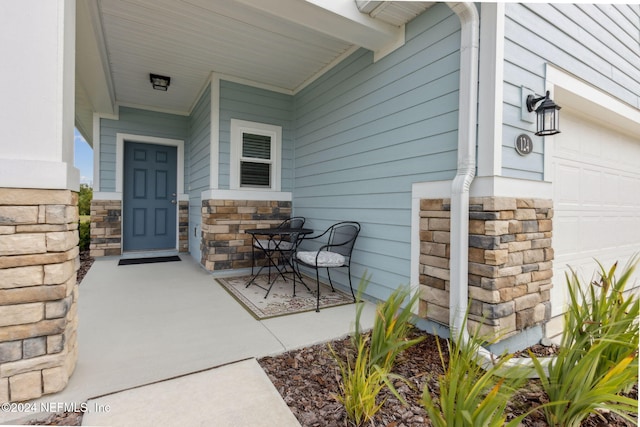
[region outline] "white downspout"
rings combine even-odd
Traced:
[[[468,303],[468,238],[469,198],[470,186],[476,173],[476,135],[478,91],[479,16],[474,3],[448,3],[449,7],[457,14],[461,22],[460,71],[459,97],[458,144],[458,158],[457,173],[452,183],[451,196],[450,257],[450,328],[452,337],[458,337],[463,324]],[[462,331],[466,339],[468,333]]]
[[[478,88],[479,73],[478,68],[480,34],[478,11],[472,2],[446,3],[457,15],[461,22],[459,103],[458,138],[458,158],[457,173],[452,183],[451,194],[450,259],[450,297],[449,306],[450,336],[454,339],[460,336],[465,341],[469,339],[468,331],[463,327],[468,306],[468,295],[469,207],[470,187],[476,173],[476,151]],[[509,359],[505,365],[506,369],[516,365],[528,369],[530,378],[537,376],[530,358]],[[499,356],[480,346],[477,363],[487,369]],[[545,366],[551,358],[540,358]]]

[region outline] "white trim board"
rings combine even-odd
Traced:
[[[220,142],[219,138],[220,130],[220,76],[215,73],[211,73],[210,82],[211,87],[210,92],[210,163],[209,184],[209,188],[213,189],[217,189],[219,185],[219,160],[220,156],[219,151]]]
[[[500,197],[529,198],[552,199],[552,194],[551,186],[550,182],[496,176],[488,177],[475,177],[470,188],[470,197]],[[447,180],[443,181],[438,181],[414,183],[412,187],[412,197],[415,199],[426,199],[447,198],[451,197],[451,181]]]
[[[275,125],[263,123],[241,120],[232,118],[230,121],[230,190],[243,190],[240,180],[240,167],[242,158],[243,146],[243,133],[250,133],[270,137],[270,180],[271,184],[270,188],[265,188],[264,191],[272,191],[279,192],[281,189],[281,170],[282,166],[281,161],[282,153],[282,127]],[[251,159],[251,161],[259,161],[257,160]]]
[[[640,110],[587,83],[575,76],[550,64],[546,64],[546,79],[545,90],[549,91],[551,96],[557,104],[571,109],[580,114],[611,127],[615,127],[617,131],[628,133],[632,135],[640,135]],[[554,153],[554,136],[544,138],[545,147],[544,154],[544,181],[553,181],[552,164]],[[560,121],[560,130],[562,130],[562,111]]]
[[[133,134],[117,133],[116,136],[116,190],[114,194],[120,194],[120,200],[122,200],[124,173],[124,141],[139,143],[173,146],[177,147],[177,200],[185,200],[184,187],[184,141],[182,140],[163,138]],[[179,224],[179,207],[176,202],[176,249],[179,250],[180,239],[179,234],[180,229]],[[125,217],[123,212],[121,221],[123,231],[124,227]],[[124,248],[124,233],[122,239],[122,248]],[[124,202],[122,207],[124,211]]]
[[[201,200],[245,200],[268,201],[292,201],[292,192],[286,192],[265,191],[247,190],[224,190],[214,189],[201,192]]]
[[[504,42],[505,8],[504,3],[483,3],[481,9],[481,27],[479,69],[479,100],[484,106],[478,110],[478,135],[477,172],[478,176],[502,175],[503,108],[504,67]]]

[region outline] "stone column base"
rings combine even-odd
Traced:
[[[189,201],[179,201],[179,241],[178,248],[179,252],[189,252]]]
[[[0,188],[0,402],[17,402],[29,400],[64,389],[74,369],[77,357],[78,290],[76,273],[79,266],[77,193],[66,190],[48,190]]]
[[[470,304],[468,323],[470,327],[480,327],[480,335],[503,340],[533,326],[540,325],[549,320],[551,311],[550,294],[554,253],[551,245],[553,208],[552,200],[538,199],[522,199],[498,197],[470,198],[469,231],[469,275],[468,279]],[[420,259],[420,285],[421,291],[420,316],[447,325],[449,321],[449,285],[450,209],[450,200],[446,199],[421,200],[420,225],[421,252]]]
[[[110,256],[117,256],[122,254],[122,202],[119,200],[93,200],[91,204],[90,247],[90,254],[93,257]]]
[[[252,256],[252,236],[243,232],[244,230],[258,228],[267,228],[277,225],[291,216],[291,202],[275,201],[228,200],[202,200],[202,240],[201,244],[202,258],[201,263],[207,270],[214,271],[251,267],[253,261]]]

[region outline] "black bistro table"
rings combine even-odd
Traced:
[[[248,229],[244,232],[251,235],[253,239],[252,250],[259,248],[265,256],[267,263],[261,266],[257,273],[253,274],[253,267],[255,263],[255,255],[252,261],[252,277],[245,286],[248,287],[253,284],[266,291],[265,299],[267,298],[274,283],[279,275],[286,281],[285,273],[288,265],[292,268],[293,274],[298,274],[290,258],[306,235],[311,234],[315,231],[307,228],[261,228],[257,229]],[[260,274],[265,267],[268,267],[268,288],[260,286],[255,280]],[[276,269],[275,278],[271,280],[271,269],[272,265]],[[276,263],[278,259],[284,260],[282,267]],[[293,289],[294,295],[295,297],[295,289]]]

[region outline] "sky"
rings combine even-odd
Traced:
[[[88,184],[89,186],[93,186],[93,151],[90,145],[85,140],[76,128],[75,130],[74,135],[75,146],[74,151],[74,166],[80,170],[80,183]]]

